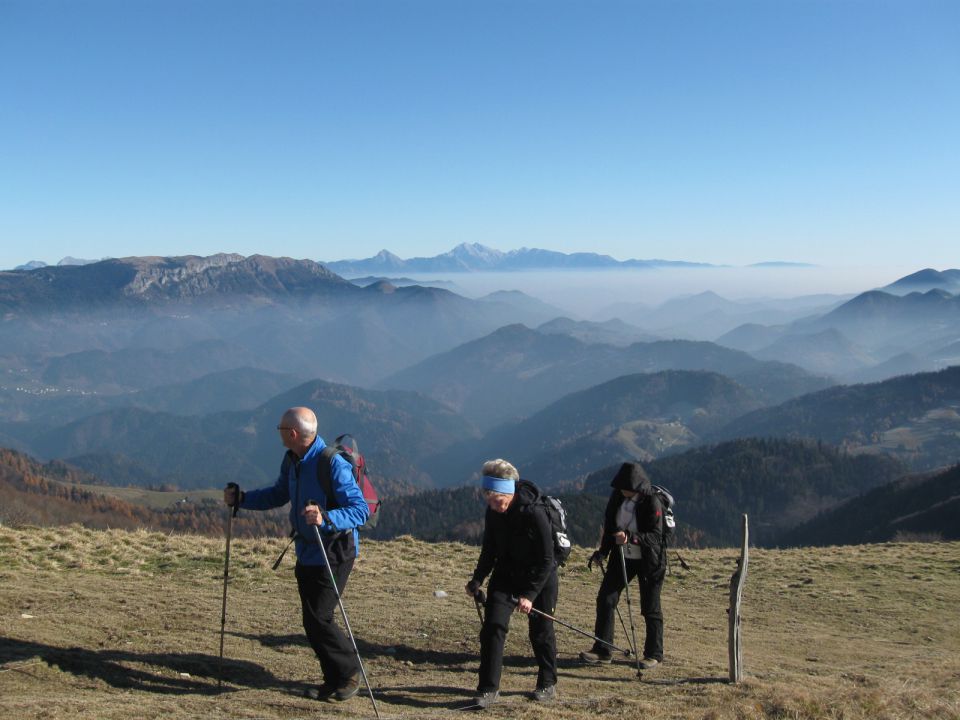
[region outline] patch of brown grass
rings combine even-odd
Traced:
[[[584,719],[599,716],[729,720],[959,718],[960,710],[960,625],[955,618],[960,595],[960,543],[894,544],[790,551],[752,550],[743,608],[745,683],[727,684],[726,615],[728,584],[738,553],[734,550],[684,551],[690,571],[675,567],[664,588],[667,662],[639,679],[626,658],[604,668],[579,667],[575,657],[591,641],[559,626],[560,701],[544,708],[526,699],[536,675],[523,617],[515,615],[507,644],[502,701],[485,713],[492,717]],[[318,667],[303,639],[291,558],[275,573],[269,568],[283,544],[281,539],[233,540],[226,626],[223,692],[217,692],[224,542],[199,537],[148,532],[96,531],[75,527],[0,529],[0,716],[23,718],[218,718],[373,717],[366,695],[339,705],[303,700],[301,690],[318,680]],[[391,542],[363,541],[363,553],[345,593],[345,603],[383,717],[449,717],[468,702],[476,682],[479,620],[472,602],[462,593],[479,549],[459,544],[428,544],[404,536]],[[558,618],[590,631],[599,575],[585,570],[589,550],[577,548],[562,574]],[[643,629],[634,592],[634,621]],[[619,626],[615,642],[627,645]]]

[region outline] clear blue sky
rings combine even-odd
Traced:
[[[649,1],[483,0],[262,0],[0,0],[0,269],[35,259],[240,252],[327,259],[368,257],[384,247],[404,257],[439,254],[464,241],[505,250],[526,247],[736,264],[776,259],[851,266],[874,263],[946,268],[960,264],[960,3],[955,0],[689,0]]]

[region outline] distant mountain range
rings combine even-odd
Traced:
[[[954,349],[960,338],[960,296],[956,295],[960,270],[923,270],[854,297],[821,295],[786,299],[731,301],[712,292],[670,299],[654,309],[635,302],[612,305],[595,315],[595,321],[624,323],[618,327],[562,324],[564,311],[518,291],[498,292],[473,300],[440,287],[423,287],[408,279],[390,283],[384,273],[366,273],[356,285],[312,260],[222,254],[208,257],[135,257],[0,273],[0,344],[15,358],[10,365],[38,369],[36,359],[24,357],[44,347],[40,363],[45,365],[53,354],[93,351],[112,352],[131,344],[116,337],[117,332],[138,332],[137,345],[169,352],[195,341],[218,340],[237,348],[238,366],[274,370],[268,345],[285,355],[294,373],[353,384],[368,384],[440,352],[514,322],[579,337],[589,342],[620,345],[657,339],[715,340],[726,347],[751,353],[760,359],[792,363],[842,382],[875,381],[901,373],[935,370],[960,361]],[[439,257],[441,266],[463,270],[586,267],[619,262],[601,255],[558,253],[526,249],[505,253],[476,245],[463,245]],[[349,318],[357,348],[353,362],[320,351],[320,336],[336,332],[343,318]],[[154,317],[149,332],[125,327],[137,311]],[[301,327],[310,328],[299,343],[291,340]],[[398,265],[394,256],[381,256],[381,264]],[[330,262],[330,266],[346,273],[345,266]],[[200,317],[209,312],[222,314],[215,318]],[[29,322],[43,316],[43,325]]]
[[[66,256],[56,263],[57,266],[72,266],[90,264],[101,261],[94,259],[85,259]],[[15,267],[14,271],[29,270],[33,270],[49,266],[46,262],[34,260]]]
[[[925,293],[931,290],[939,289],[954,294],[960,293],[960,269],[948,269],[943,271],[927,268],[903,277],[880,289],[887,292],[898,294],[905,294],[915,292]]]
[[[379,283],[386,283],[395,287],[406,287],[414,285],[419,285],[425,287],[434,287],[444,289],[462,295],[466,295],[466,292],[455,283],[451,281],[438,279],[428,280],[415,280],[411,278],[381,275],[370,275],[362,277],[351,277],[349,281],[361,287],[365,287]]]
[[[79,265],[47,266],[28,271],[0,272],[0,313],[19,315],[55,311],[73,311],[106,308],[122,309],[162,303],[204,302],[210,304],[236,303],[240,299],[248,302],[258,298],[303,300],[334,295],[360,294],[362,290],[314,262],[283,258],[220,254],[207,257],[190,256],[166,258],[138,257],[111,259]]]
[[[146,389],[140,389],[145,378],[126,377],[134,383],[129,390],[109,393],[103,392],[102,388],[112,386],[117,389],[116,380],[96,366],[88,376],[77,375],[82,384],[97,383],[99,390],[91,392],[76,388],[69,392],[52,390],[30,392],[0,386],[0,423],[28,422],[49,427],[64,425],[108,410],[127,407],[176,415],[203,415],[226,411],[251,410],[282,392],[303,384],[305,379],[291,375],[244,367],[212,372],[193,378],[196,363],[180,366],[178,379],[162,385],[152,385],[159,377],[151,376]],[[105,371],[115,366],[107,363]],[[161,354],[160,361],[167,359]]]
[[[322,435],[329,440],[344,432],[355,435],[383,492],[393,494],[420,486],[429,486],[434,483],[422,459],[464,439],[478,436],[477,430],[450,409],[420,395],[399,391],[370,391],[316,380],[288,389],[253,408],[231,412],[221,411],[187,416],[129,406],[110,409],[63,424],[42,426],[32,422],[0,423],[0,437],[7,435],[6,445],[46,460],[62,459],[98,475],[112,484],[150,485],[164,482],[187,488],[218,487],[229,479],[245,486],[266,484],[274,480],[283,452],[275,428],[276,421],[287,407],[306,405],[315,410]]]
[[[651,460],[704,443],[755,437],[783,437],[838,446],[848,453],[889,456],[919,471],[953,463],[960,457],[960,367],[937,373],[897,378],[876,384],[828,388],[767,408],[754,381],[752,390],[742,383],[751,375],[748,364],[739,383],[715,372],[675,370],[624,375],[579,391],[560,385],[553,390],[556,398],[522,420],[491,428],[484,436],[457,411],[415,392],[375,391],[311,380],[254,403],[287,378],[254,371],[222,373],[162,390],[107,397],[50,398],[52,406],[23,406],[24,419],[0,423],[0,444],[45,459],[64,459],[115,484],[215,487],[226,477],[241,479],[244,485],[269,483],[275,472],[280,450],[272,428],[282,411],[293,404],[314,407],[325,437],[348,431],[359,439],[375,476],[389,492],[464,484],[488,456],[507,456],[545,485],[572,485],[597,468],[630,459]],[[235,393],[238,410],[220,411],[223,391]],[[761,364],[755,364],[755,376],[762,379]]]
[[[220,254],[207,258],[129,258],[0,273],[0,444],[47,460],[64,458],[112,483],[212,487],[231,477],[258,484],[271,481],[281,452],[271,427],[289,405],[314,405],[326,436],[348,431],[358,436],[378,480],[390,495],[467,483],[486,457],[508,454],[537,479],[569,489],[598,469],[631,457],[652,463],[709,444],[775,436],[839,447],[843,453],[891,457],[917,471],[955,463],[960,455],[960,367],[863,385],[832,386],[837,380],[870,379],[960,364],[960,297],[941,287],[899,294],[875,289],[852,298],[817,296],[778,301],[732,302],[710,292],[668,301],[657,308],[625,307],[625,317],[577,321],[531,295],[511,290],[471,299],[437,287],[392,284],[379,274],[369,283],[352,284],[315,261]],[[743,323],[717,343],[677,339],[672,333],[718,331],[735,319],[775,319],[776,324]],[[953,272],[919,274],[922,281],[950,282]],[[471,246],[476,263],[485,249]]]
[[[631,323],[661,337],[676,339],[714,340],[742,325],[782,325],[805,318],[822,315],[848,300],[853,296],[823,295],[803,296],[789,299],[729,300],[709,290],[693,295],[671,298],[655,307],[650,307],[642,303],[618,302],[594,312],[594,319],[601,320],[615,318]]]
[[[625,459],[649,460],[696,445],[701,436],[762,405],[749,390],[722,375],[699,371],[670,370],[661,372],[625,375],[581,391],[572,392],[521,421],[498,426],[479,439],[456,444],[429,462],[446,485],[466,482],[484,460],[499,456],[510,458],[528,476],[556,485],[570,486],[595,469]]]
[[[585,389],[620,376],[642,372],[648,373],[666,370],[703,370],[723,374],[753,391],[760,402],[770,404],[827,386],[829,382],[788,364],[759,361],[745,353],[730,350],[711,343],[683,341],[638,342],[625,347],[602,344],[587,344],[571,336],[534,331],[520,324],[501,328],[486,336],[433,356],[381,381],[378,386],[412,390],[426,395],[455,409],[481,428],[488,429],[501,423],[528,416],[568,393]]]
[[[715,338],[718,344],[748,352],[761,359],[792,362],[814,373],[826,374],[844,382],[877,381],[905,373],[937,370],[960,362],[960,296],[945,288],[960,289],[952,279],[960,275],[960,271],[949,270],[942,273],[923,271],[902,279],[883,289],[864,292],[831,309],[779,324],[744,323]]]
[[[632,259],[619,261],[607,255],[586,252],[568,254],[549,250],[524,248],[504,252],[477,244],[462,243],[450,251],[433,257],[419,257],[404,259],[386,250],[368,259],[322,261],[327,268],[345,277],[352,277],[368,275],[387,275],[399,273],[455,273],[466,272],[560,270],[633,269],[663,267],[714,267],[706,263],[675,261],[656,259],[642,260]]]
[[[628,346],[638,342],[654,342],[666,339],[646,332],[640,328],[616,318],[602,322],[580,321],[575,321],[565,317],[558,317],[537,327],[537,332],[544,334],[566,335],[588,344],[607,344],[617,346]]]
[[[364,386],[400,369],[510,323],[542,324],[564,313],[521,292],[497,293],[475,300],[438,288],[418,286],[397,287],[381,280],[361,289],[313,261],[255,256],[219,255],[208,257],[114,259],[81,266],[46,267],[30,271],[0,273],[0,390],[11,379],[40,391],[45,388],[107,392],[154,387],[171,382],[180,362],[188,377],[242,366]]]

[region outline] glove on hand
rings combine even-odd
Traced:
[[[594,563],[599,565],[603,560],[603,555],[600,550],[596,550],[591,556],[588,561],[588,570],[592,571],[592,567]]]
[[[466,586],[472,596],[473,595],[475,598],[481,586],[477,581],[471,580]]]

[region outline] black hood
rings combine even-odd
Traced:
[[[620,490],[629,490],[647,494],[651,489],[651,483],[649,478],[640,464],[628,462],[622,464],[611,483],[611,487]]]
[[[516,492],[518,496],[519,504],[533,504],[537,502],[542,493],[535,484],[526,480],[522,479],[517,481]]]

